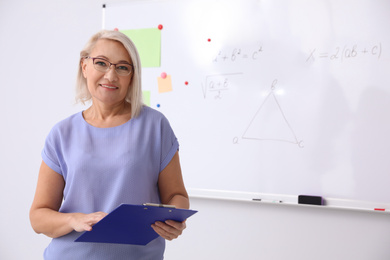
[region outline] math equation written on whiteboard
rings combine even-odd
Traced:
[[[223,62],[235,62],[241,60],[246,61],[244,60],[249,60],[254,61],[259,60],[263,51],[263,47],[262,46],[253,49],[235,48],[230,51],[228,50],[220,50],[213,60],[214,63]]]
[[[224,92],[229,91],[230,87],[230,81],[231,81],[233,77],[242,76],[243,74],[242,72],[238,72],[236,73],[217,74],[215,75],[207,75],[205,78],[205,82],[200,85],[202,85],[203,97],[205,98],[211,95],[217,100],[218,99],[222,99]]]
[[[360,46],[356,44],[349,46],[345,45],[341,47],[338,46],[331,50],[318,49],[316,48],[312,49],[309,56],[307,57],[306,62],[313,62],[317,60],[322,60],[337,61],[342,62],[348,59],[356,59],[364,57],[369,57],[373,58],[380,59],[382,54],[382,43],[377,43],[379,44],[374,44],[370,46]]]
[[[225,73],[210,75],[206,75],[204,80],[201,84],[202,86],[203,96],[206,100],[207,97],[212,97],[217,100],[222,99],[225,93],[229,91],[230,87],[230,82],[235,78],[242,76],[244,73],[240,71],[233,73]],[[214,64],[222,64],[241,62],[253,62],[260,61],[263,50],[263,46],[259,46],[251,48],[242,48],[222,49],[216,54],[212,60]]]

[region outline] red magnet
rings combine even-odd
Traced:
[[[114,31],[118,31],[118,28],[114,28]]]
[[[208,42],[211,42],[211,40],[212,39],[208,38]]]
[[[185,81],[185,85],[188,85],[189,84],[188,81]]]
[[[164,72],[161,73],[161,78],[165,79],[167,76],[168,75]]]
[[[161,24],[159,24],[158,27],[159,30],[162,30],[163,29],[163,25]]]

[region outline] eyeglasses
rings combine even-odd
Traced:
[[[95,69],[102,72],[108,72],[112,65],[114,65],[116,73],[120,76],[126,76],[130,75],[133,71],[133,66],[132,64],[124,63],[119,63],[115,64],[110,62],[107,60],[102,58],[92,57],[87,56],[86,59],[92,59],[93,63]]]

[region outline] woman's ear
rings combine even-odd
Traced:
[[[87,78],[86,69],[87,65],[87,61],[84,57],[80,62],[80,63],[82,70],[82,71],[84,78]]]

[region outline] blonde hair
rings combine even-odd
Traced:
[[[139,55],[137,50],[133,42],[124,34],[118,31],[102,30],[91,37],[80,54],[79,66],[78,71],[76,83],[76,103],[80,102],[84,104],[92,99],[92,97],[87,87],[87,80],[84,78],[82,68],[82,63],[85,57],[88,57],[98,40],[102,39],[106,39],[116,41],[121,43],[128,52],[133,64],[134,70],[128,91],[125,100],[131,104],[132,112],[132,119],[138,116],[143,106],[142,90],[141,81],[141,64]]]

